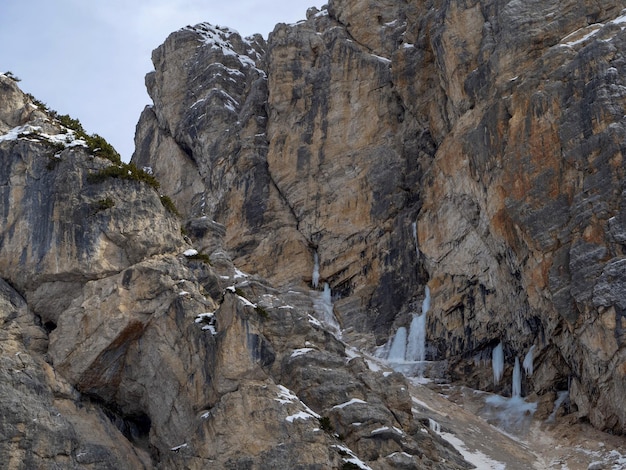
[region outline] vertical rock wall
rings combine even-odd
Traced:
[[[568,387],[579,414],[601,428],[623,432],[626,419],[620,391],[624,388],[622,329],[623,241],[624,49],[624,3],[619,1],[559,2],[450,1],[418,2],[335,0],[323,10],[310,9],[307,20],[294,25],[278,25],[265,44],[256,38],[249,45],[235,34],[202,26],[174,33],[154,55],[156,72],[147,79],[156,106],[146,111],[139,126],[136,162],[146,162],[162,174],[183,164],[165,162],[174,139],[177,158],[191,169],[166,186],[191,218],[204,214],[225,226],[225,246],[237,262],[281,285],[309,285],[315,252],[319,260],[321,281],[329,283],[336,297],[335,310],[348,333],[381,342],[417,308],[427,281],[434,295],[428,327],[431,359],[450,359],[450,373],[478,387],[490,388],[489,371],[476,368],[472,358],[488,356],[495,345],[503,341],[507,365],[536,345],[537,372],[525,382],[526,392],[542,393]],[[196,96],[179,97],[182,89],[220,97],[210,109],[211,122],[196,126]],[[200,212],[190,195],[195,191],[207,200],[207,213]],[[223,82],[223,67],[240,71]],[[237,104],[224,102],[227,93]]]

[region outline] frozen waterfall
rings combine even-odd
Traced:
[[[405,361],[425,361],[426,316],[425,313],[420,315],[414,315],[410,326],[405,357]]]
[[[492,365],[494,381],[495,384],[498,384],[501,379],[502,379],[504,371],[504,356],[502,343],[500,343],[493,349],[492,356]]]
[[[314,265],[312,275],[312,288],[317,289],[319,282],[320,275],[319,270],[319,257],[317,251],[315,251],[314,254]]]
[[[387,359],[391,362],[404,362],[405,360],[407,345],[407,331],[405,327],[400,327],[396,332],[390,348]]]
[[[335,316],[332,303],[332,296],[330,287],[328,283],[324,283],[324,288],[322,292],[312,291],[314,306],[315,310],[319,318],[329,329],[333,333],[339,338],[341,337],[341,328]]]
[[[423,376],[423,364],[420,364],[426,359],[426,325],[427,313],[430,308],[430,292],[428,287],[425,287],[425,299],[422,304],[422,314],[413,314],[411,323],[408,330],[406,327],[399,327],[394,336],[387,354],[387,360],[397,365],[396,369],[410,375]]]

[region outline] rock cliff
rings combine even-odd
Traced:
[[[359,345],[383,344],[399,326],[407,326],[429,285],[433,298],[428,320],[428,359],[448,361],[449,376],[478,388],[500,391],[510,388],[514,357],[523,359],[532,346],[536,368],[524,383],[524,394],[569,390],[576,412],[599,428],[620,433],[626,431],[623,326],[624,138],[624,3],[617,1],[590,2],[418,1],[335,1],[321,11],[310,9],[306,20],[294,25],[278,25],[265,44],[260,38],[242,39],[232,31],[201,25],[174,33],[153,55],[155,70],[146,79],[155,106],[146,109],[139,123],[135,162],[152,168],[161,179],[174,178],[167,190],[182,207],[190,227],[201,226],[197,218],[206,216],[225,225],[224,247],[238,264],[278,285],[311,285],[315,272],[333,291],[335,312],[346,334]],[[505,382],[494,387],[489,368],[477,365],[501,342],[505,350]],[[195,243],[202,243],[202,229],[188,232]],[[173,176],[184,167],[184,178]]]
[[[626,139],[626,4],[622,1],[468,1],[332,0],[322,10],[310,9],[305,20],[293,25],[279,24],[269,36],[244,38],[231,29],[205,23],[175,31],[153,53],[154,70],[145,79],[153,103],[140,116],[131,166],[105,157],[63,121],[22,93],[11,78],[0,74],[0,309],[3,364],[0,383],[0,459],[16,469],[51,465],[68,468],[470,468],[416,413],[403,375],[380,370],[370,353],[385,354],[396,331],[407,327],[426,303],[426,360],[447,379],[482,390],[510,394],[515,360],[527,359],[520,393],[545,404],[560,391],[569,391],[572,416],[619,435],[626,433],[626,352],[623,329],[626,285],[626,228],[623,150]],[[504,379],[494,385],[491,361],[502,344]]]
[[[184,225],[152,175],[101,151],[73,120],[54,112],[21,91],[9,76],[0,75],[3,108],[0,117],[0,213],[3,217],[0,235],[0,337],[0,459],[8,469],[55,468],[74,469],[201,468],[470,468],[457,452],[428,429],[428,423],[414,417],[407,382],[401,374],[382,371],[318,320],[333,311],[331,297],[301,286],[273,287],[265,278],[240,271],[223,247],[229,239],[224,225],[199,216]],[[238,181],[238,172],[226,165],[222,180]],[[200,237],[197,245],[211,253],[200,253],[189,245],[189,237]],[[217,207],[234,196],[226,191]]]

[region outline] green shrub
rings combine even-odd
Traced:
[[[266,319],[270,316],[269,315],[267,311],[264,307],[257,305],[255,308],[256,312],[263,318]]]
[[[96,207],[98,211],[103,210],[105,210],[111,208],[115,206],[115,203],[112,198],[108,197],[105,198],[100,200],[96,202]]]
[[[38,107],[41,111],[48,113],[51,113],[47,105],[43,102],[34,97],[31,93],[26,93],[26,96],[31,100],[34,105]]]
[[[90,183],[99,183],[104,181],[109,178],[117,178],[144,182],[158,190],[159,184],[155,177],[139,169],[133,164],[120,163],[108,166],[95,173],[89,173],[87,178]]]
[[[83,137],[85,140],[90,150],[94,155],[105,158],[117,164],[122,164],[121,157],[111,144],[110,144],[102,137],[97,134],[91,134],[93,135]],[[136,169],[132,171],[140,171],[153,179],[158,188],[158,184],[154,178],[141,170]]]
[[[79,120],[72,118],[68,115],[57,115],[56,118],[59,122],[63,126],[76,132],[80,138],[84,138],[88,136],[87,135]]]
[[[168,211],[177,216],[180,217],[180,214],[171,198],[169,196],[165,195],[161,195],[160,198],[162,204]],[[181,235],[183,230],[181,226]]]
[[[343,469],[341,470],[357,470],[361,468],[356,464],[355,464],[352,462],[344,461],[341,468]]]
[[[326,416],[323,416],[319,418],[319,423],[320,429],[326,432],[331,433],[335,430],[334,429],[331,423],[330,418]]]
[[[37,99],[32,94],[26,94],[29,98],[39,109],[48,114],[53,119],[57,120],[62,126],[75,132],[77,138],[85,140],[86,144],[93,155],[105,158],[117,164],[122,164],[121,157],[111,144],[110,144],[101,136],[97,134],[88,135],[78,119],[73,118],[67,114],[61,115],[55,111],[50,109],[46,104]]]
[[[92,204],[92,209],[90,213],[92,216],[100,212],[111,208],[115,206],[115,203],[113,199],[109,197],[107,197],[99,200]]]
[[[3,74],[12,80],[16,82],[20,82],[21,80],[20,78],[15,75],[10,71],[7,71]]]

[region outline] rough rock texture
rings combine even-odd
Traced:
[[[314,259],[319,261],[320,284],[327,281],[333,291],[335,312],[350,338],[365,345],[381,344],[418,309],[426,282],[434,296],[428,319],[428,358],[448,361],[450,376],[476,387],[508,393],[514,357],[522,358],[534,344],[535,374],[524,379],[524,395],[568,389],[578,414],[603,430],[626,432],[623,309],[625,223],[622,150],[625,132],[624,1],[507,2],[502,0],[411,2],[396,1],[334,0],[323,11],[309,10],[307,20],[294,25],[278,25],[265,43],[258,38],[244,40],[229,30],[203,25],[173,33],[153,55],[155,71],[146,78],[155,107],[146,109],[139,123],[135,161],[172,180],[162,187],[177,200],[188,220],[188,233],[197,245],[213,249],[203,237],[214,230],[197,218],[204,216],[224,227],[224,246],[237,265],[264,276],[275,286],[305,286],[313,281]],[[504,382],[495,387],[483,360],[502,341],[507,365]]]
[[[306,288],[273,288],[264,278],[243,273],[221,247],[230,240],[225,226],[196,214],[181,231],[181,221],[165,205],[157,190],[131,168],[91,154],[87,143],[62,125],[59,118],[35,106],[10,78],[0,74],[0,103],[8,103],[0,116],[0,216],[0,347],[0,460],[10,469],[53,468],[188,468],[327,469],[358,465],[373,468],[470,468],[460,455],[413,416],[407,382],[401,374],[383,373],[333,335],[316,317],[321,317],[320,304],[332,309],[332,301]],[[205,255],[192,248],[181,232],[198,239]],[[223,179],[240,177],[234,168],[224,168]],[[237,196],[226,191],[215,208]]]

